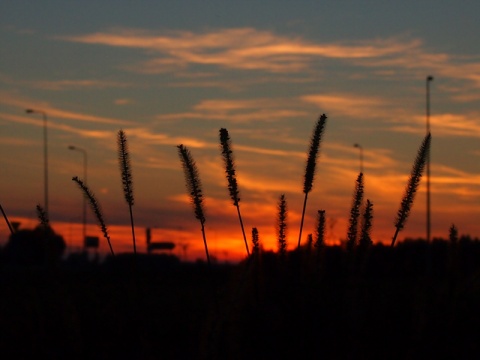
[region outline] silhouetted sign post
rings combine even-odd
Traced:
[[[84,247],[87,248],[93,248],[98,249],[99,245],[99,238],[96,236],[85,236],[84,241]]]
[[[147,252],[149,253],[154,250],[173,250],[175,247],[175,243],[171,242],[152,242],[151,239],[151,229],[147,227],[146,232]]]

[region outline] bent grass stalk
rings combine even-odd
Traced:
[[[240,223],[245,245],[248,257],[250,254],[240,210],[239,202],[240,202],[238,186],[235,173],[235,167],[233,155],[233,151],[231,149],[231,141],[229,135],[228,130],[222,127],[219,131],[221,149],[223,157],[230,196],[233,201],[233,203],[237,210],[238,216]]]
[[[84,194],[84,195],[88,200],[94,213],[96,217],[102,232],[108,243],[112,256],[115,255],[111,244],[110,237],[108,233],[100,206],[94,195],[87,186],[84,182],[77,177],[73,177],[72,180],[77,184]]]
[[[404,227],[412,206],[414,199],[428,156],[430,149],[431,135],[429,132],[424,138],[417,154],[414,164],[412,168],[410,177],[406,187],[404,196],[402,200],[401,205],[396,218],[395,224],[396,230],[391,243],[392,248],[395,244],[398,234]]]
[[[307,161],[304,179],[304,184],[303,191],[305,195],[304,200],[300,228],[297,248],[301,247],[300,246],[302,233],[306,208],[308,194],[311,190],[313,186],[313,182],[315,173],[316,163],[320,146],[320,144],[326,123],[327,116],[323,113],[318,119],[311,138],[310,145],[309,153]]]
[[[186,182],[186,186],[194,208],[195,216],[201,223],[201,229],[208,265],[211,266],[211,263],[208,249],[205,231],[205,219],[203,205],[203,194],[198,169],[189,150],[182,144],[177,145],[178,152],[184,172]]]
[[[128,147],[126,135],[123,130],[119,130],[117,139],[118,145],[118,155],[123,187],[125,199],[128,205],[130,218],[134,254],[136,255],[136,242],[134,224],[133,213],[132,208],[134,204],[132,175],[130,160],[130,156],[128,151]]]
[[[7,225],[9,229],[11,234],[15,233],[14,232],[13,228],[3,208],[0,203],[0,211],[1,211]]]

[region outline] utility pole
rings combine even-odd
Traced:
[[[426,214],[427,212],[426,227],[426,239],[429,243],[431,239],[431,223],[430,200],[430,150],[427,157],[427,167],[426,171],[427,179],[427,209]],[[434,80],[433,76],[427,76],[426,81],[426,134],[430,133],[430,82]]]

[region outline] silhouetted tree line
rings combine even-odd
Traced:
[[[60,260],[61,245],[50,247],[59,238],[38,228],[10,238],[2,250],[0,273],[0,353],[2,359],[39,357],[81,359],[110,359],[116,357],[142,359],[234,359],[301,358],[354,359],[369,358],[409,359],[440,357],[445,358],[472,358],[479,353],[477,326],[480,321],[480,240],[464,236],[454,241],[437,239],[429,243],[419,239],[400,242],[394,248],[377,244],[365,248],[356,247],[352,252],[341,246],[324,246],[318,251],[305,245],[280,257],[279,253],[257,250],[239,264],[182,263],[175,256],[167,254],[135,254],[115,254],[100,262],[79,252]],[[46,266],[28,266],[33,262],[45,265],[47,249],[51,249],[59,261],[53,271]],[[14,271],[13,262],[25,271]]]

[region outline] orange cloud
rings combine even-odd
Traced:
[[[431,115],[430,120],[431,125],[435,130],[435,134],[453,136],[461,136],[476,137],[480,136],[480,113],[473,112],[475,113],[454,114],[444,113],[446,114]],[[425,121],[425,119],[418,119],[418,121]]]
[[[322,109],[329,109],[328,114],[335,114],[335,116],[347,116],[355,118],[387,118],[391,116],[391,110],[392,104],[389,104],[387,100],[382,98],[348,94],[312,94],[310,95],[305,95],[300,97],[300,100],[309,103],[317,105]]]
[[[88,90],[95,89],[120,88],[127,88],[133,86],[129,83],[106,80],[92,79],[79,79],[73,80],[69,79],[61,80],[20,80],[12,78],[11,76],[0,73],[0,82],[11,85],[20,85],[45,90],[59,91],[74,90],[80,90],[84,89]]]
[[[476,57],[450,55],[446,53],[434,53],[425,49],[421,40],[398,37],[345,42],[325,43],[314,42],[298,36],[285,36],[269,31],[246,28],[219,29],[201,32],[181,31],[170,31],[157,33],[141,30],[116,28],[109,31],[73,36],[56,37],[60,40],[108,46],[142,49],[151,58],[140,63],[124,65],[127,70],[143,73],[154,73],[177,72],[195,65],[212,66],[227,69],[260,71],[273,74],[297,73],[313,70],[318,71],[318,67],[315,62],[321,59],[333,59],[347,61],[356,66],[371,68],[378,75],[385,77],[404,71],[408,71],[409,76],[425,77],[426,71],[440,77],[470,82],[474,89],[480,88],[480,64]],[[175,83],[170,86],[221,86],[220,82],[189,83]],[[235,89],[234,85],[223,84],[224,88]],[[356,77],[363,76],[357,73],[351,76]],[[277,81],[274,77],[268,81]]]
[[[48,81],[40,81],[24,82],[24,83],[33,87],[42,89],[46,90],[63,91],[70,90],[89,89],[87,90],[94,89],[119,88],[125,88],[130,86],[129,84],[111,81],[105,81],[97,80],[85,79],[83,80],[70,80]]]
[[[49,121],[48,127],[51,129],[55,129],[65,131],[63,132],[73,133],[81,136],[95,138],[111,138],[115,134],[111,131],[89,130],[80,129],[65,124],[61,124],[53,121]],[[4,114],[0,113],[0,118],[7,121],[32,125],[40,127],[43,127],[43,121],[40,119],[36,119],[25,116],[20,116],[8,114]]]
[[[147,31],[126,29],[114,29],[108,32],[100,32],[84,35],[59,37],[63,40],[92,44],[99,44],[108,46],[137,48],[159,53],[163,56],[145,62],[138,70],[144,72],[162,72],[185,67],[195,64],[220,66],[226,68],[250,70],[261,70],[269,72],[296,72],[309,68],[311,61],[316,58],[355,59],[365,59],[404,54],[420,47],[420,40],[401,41],[394,39],[380,39],[350,43],[317,44],[298,37],[281,36],[268,31],[262,31],[251,28],[236,28],[200,33],[185,31],[178,31],[161,34],[155,34]]]
[[[124,98],[120,98],[122,99],[115,99],[114,102],[115,105],[123,106],[124,105],[128,105],[134,102],[130,99]]]
[[[480,126],[479,122],[480,118],[480,113],[473,111],[475,112],[465,112],[461,114],[443,113],[445,114],[434,114],[430,116],[430,123],[433,133],[437,136],[477,137],[480,136]],[[411,116],[410,120],[406,120],[400,125],[393,125],[392,130],[400,132],[416,133],[419,134],[424,133],[425,120],[425,116]]]
[[[214,99],[212,100],[204,100],[194,106],[193,111],[171,114],[156,115],[156,120],[198,119],[213,120],[220,120],[232,122],[244,122],[261,121],[272,122],[281,119],[296,118],[308,115],[308,111],[291,109],[293,107],[297,107],[295,100],[281,99],[271,99],[263,98],[261,99],[227,100]]]
[[[24,113],[26,109],[30,108],[43,111],[48,115],[49,120],[56,118],[71,120],[90,122],[106,124],[114,124],[119,126],[124,125],[131,124],[131,122],[119,119],[110,118],[68,111],[56,108],[47,103],[12,96],[9,94],[4,92],[0,92],[0,103],[8,106],[20,108],[19,111]]]

